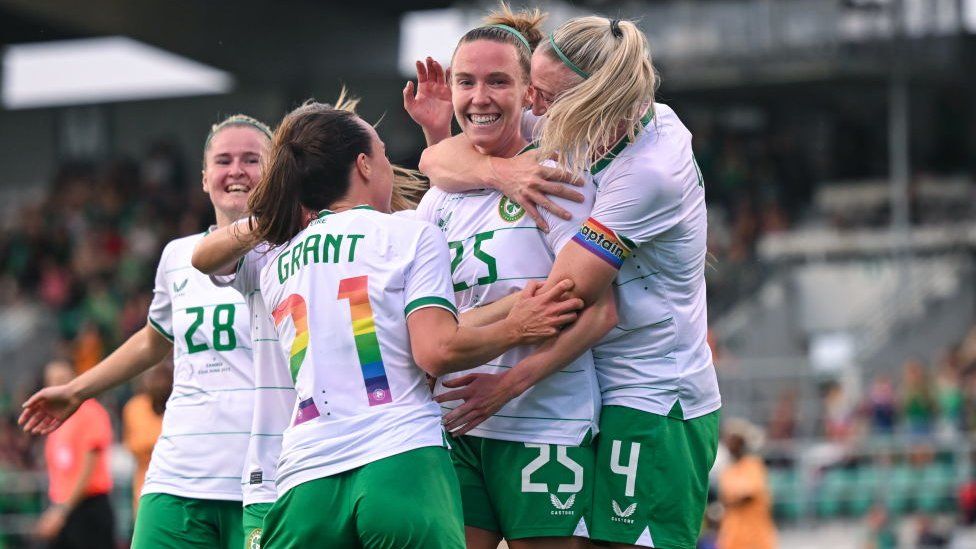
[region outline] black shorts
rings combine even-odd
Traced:
[[[67,516],[64,527],[56,538],[47,546],[51,549],[115,549],[115,524],[113,511],[107,494],[101,494],[86,498]]]

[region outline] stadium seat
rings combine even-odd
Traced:
[[[865,464],[857,468],[854,475],[852,492],[849,501],[849,511],[855,516],[863,516],[873,505],[878,497],[880,480],[879,472],[876,466],[872,464]]]
[[[774,516],[778,519],[792,520],[797,518],[800,513],[800,507],[797,495],[799,491],[795,472],[791,469],[782,469],[774,468],[769,470],[769,487],[772,495]]]
[[[921,488],[917,493],[917,502],[919,510],[927,512],[934,512],[946,510],[952,505],[956,478],[955,471],[951,464],[933,463],[921,471]]]
[[[850,470],[841,468],[827,469],[821,478],[817,501],[817,511],[820,516],[827,518],[833,518],[842,514],[846,509],[847,498],[853,486],[853,475]]]
[[[912,506],[912,496],[918,485],[916,481],[916,470],[907,465],[897,465],[888,470],[881,472],[886,480],[885,503],[889,511],[896,515],[904,513],[910,510]]]

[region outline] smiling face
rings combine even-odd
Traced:
[[[541,47],[534,52],[531,62],[531,77],[534,90],[532,101],[532,110],[534,115],[541,116],[545,114],[555,99],[568,88],[579,82],[580,78],[560,61],[553,58],[551,53],[542,50],[546,49]]]
[[[522,110],[530,104],[527,81],[519,62],[515,46],[488,40],[476,40],[459,45],[452,62],[452,100],[456,117],[462,130],[480,152],[494,156],[509,157],[517,153],[523,146],[520,130]]]
[[[267,150],[268,138],[257,129],[247,126],[229,126],[219,131],[211,140],[208,148],[205,153],[205,166],[202,183],[204,192],[209,194],[217,215],[218,225],[241,218],[247,210],[247,198],[251,191],[257,184],[261,175],[261,161]]]

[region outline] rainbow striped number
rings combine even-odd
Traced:
[[[378,342],[373,314],[368,293],[368,275],[340,280],[337,299],[349,301],[354,339],[366,390],[369,407],[389,403],[393,401]]]
[[[291,317],[295,327],[295,337],[291,346],[289,363],[290,371],[293,382],[297,380],[298,373],[305,358],[309,342],[309,338],[306,303],[302,296],[296,294],[292,294],[279,304],[272,313],[277,328],[286,318]]]

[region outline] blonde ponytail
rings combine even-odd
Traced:
[[[619,21],[593,16],[574,18],[561,26],[546,40],[541,43],[540,50],[558,62],[579,69],[573,77],[579,82],[559,95],[547,111],[547,121],[540,140],[540,155],[545,156],[557,155],[562,166],[575,171],[588,169],[620,139],[621,130],[632,140],[641,129],[640,120],[646,109],[652,108],[657,81],[646,37],[632,21]]]
[[[428,180],[418,171],[402,167],[394,164],[392,167],[394,176],[391,203],[391,211],[396,212],[406,210],[416,209],[417,205],[425,192],[429,187]]]

